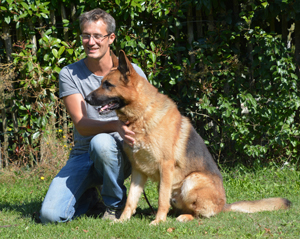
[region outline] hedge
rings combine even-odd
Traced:
[[[181,112],[190,118],[193,124],[204,139],[216,162],[232,165],[242,163],[250,166],[256,163],[298,161],[299,139],[299,78],[297,58],[299,51],[299,20],[300,6],[299,1],[254,1],[220,0],[176,1],[109,0],[97,1],[44,1],[2,0],[0,8],[0,21],[2,36],[0,43],[2,85],[0,87],[2,120],[0,120],[3,130],[0,137],[2,144],[2,158],[1,167],[12,163],[32,165],[41,161],[42,150],[41,143],[46,135],[55,132],[55,137],[62,140],[67,146],[72,145],[72,123],[58,97],[58,73],[62,67],[85,57],[79,37],[78,16],[83,12],[98,7],[108,11],[115,17],[117,24],[117,40],[112,47],[114,51],[124,50],[132,61],[140,65],[147,75],[149,81],[176,101]]]

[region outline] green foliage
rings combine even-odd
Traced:
[[[19,126],[18,139],[18,144],[30,145],[31,149],[38,150],[43,132],[49,134],[49,124],[51,124],[51,119],[56,117],[55,111],[58,106],[57,98],[58,90],[58,75],[62,66],[79,60],[85,56],[82,47],[77,47],[75,40],[69,43],[63,41],[57,38],[51,36],[52,31],[50,28],[39,40],[39,48],[35,55],[32,51],[33,45],[28,42],[22,46],[13,54],[14,58],[14,64],[18,66],[21,77],[15,84],[15,88],[20,89],[14,92],[14,97],[15,101],[14,110],[18,112],[18,122]],[[9,127],[14,128],[13,122],[9,122]]]
[[[288,158],[297,160],[299,144],[297,139],[299,135],[299,124],[297,117],[300,102],[298,84],[298,78],[295,74],[295,66],[291,53],[279,39],[257,27],[249,31],[241,32],[253,47],[251,64],[242,64],[248,59],[237,58],[234,40],[238,35],[233,32],[224,31],[211,35],[212,40],[201,43],[197,43],[195,53],[198,59],[201,73],[195,73],[190,76],[192,80],[198,79],[204,86],[209,85],[205,91],[193,93],[202,99],[196,104],[196,98],[193,108],[188,112],[193,119],[197,118],[204,126],[210,146],[213,152],[218,152],[219,155],[226,154],[225,159],[229,157],[247,162],[244,157],[265,161],[271,160],[280,161]],[[199,112],[213,120],[208,122],[207,117],[203,117]],[[189,92],[194,88],[190,87]]]
[[[2,0],[0,10],[0,25],[8,24],[12,28],[22,31],[22,37],[19,42],[14,41],[13,58],[19,74],[13,82],[14,93],[12,98],[7,96],[7,102],[13,98],[16,102],[14,106],[18,113],[19,133],[12,141],[22,142],[38,150],[42,134],[46,132],[51,119],[55,117],[57,122],[61,114],[58,98],[58,75],[62,67],[85,57],[79,38],[79,24],[77,18],[83,12],[98,7],[106,10],[115,17],[117,25],[117,39],[112,47],[117,53],[121,48],[130,56],[131,60],[141,66],[151,83],[176,101],[181,112],[191,118],[192,122],[207,144],[217,162],[233,163],[239,161],[252,166],[256,158],[259,162],[291,160],[296,161],[299,148],[299,85],[292,50],[287,48],[280,38],[280,34],[266,32],[270,19],[285,17],[287,21],[295,21],[300,5],[291,0],[281,1],[239,1],[240,12],[238,17],[234,16],[232,9],[233,1],[198,0],[192,1],[148,1],[138,0],[124,1],[116,0],[90,1],[27,1]],[[194,41],[189,43],[187,27],[194,26]],[[37,37],[36,45],[30,40],[33,35]],[[192,19],[187,17],[189,9],[192,9]],[[10,128],[14,128],[12,119],[8,119]],[[56,25],[52,22],[53,13],[57,21]],[[64,9],[68,17],[61,16]],[[198,32],[199,25],[204,32]],[[56,129],[62,129],[59,123]]]

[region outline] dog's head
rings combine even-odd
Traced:
[[[86,98],[86,102],[92,105],[97,107],[99,114],[105,114],[115,110],[120,114],[123,108],[133,103],[137,96],[137,82],[141,77],[137,74],[129,60],[125,54],[124,51],[120,51],[119,56],[119,60],[113,53],[111,54],[114,66],[111,70],[102,80],[101,84],[99,88],[91,92]]]

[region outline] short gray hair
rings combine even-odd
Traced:
[[[103,10],[99,8],[92,10],[84,13],[79,16],[79,20],[81,31],[82,29],[82,25],[87,22],[98,22],[96,21],[101,20],[107,25],[107,29],[106,29],[108,34],[113,33],[115,33],[116,25],[115,20],[110,14]]]

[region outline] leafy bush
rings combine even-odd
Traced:
[[[123,1],[117,0],[89,1],[21,1],[3,0],[0,9],[0,24],[3,31],[9,26],[17,32],[10,37],[14,44],[12,57],[16,68],[8,67],[13,73],[6,77],[0,91],[6,113],[12,111],[18,119],[17,126],[13,116],[8,115],[8,127],[13,130],[1,135],[1,140],[9,135],[9,154],[12,161],[19,161],[21,153],[25,158],[23,162],[39,160],[42,138],[50,131],[58,132],[57,137],[62,139],[66,143],[73,143],[66,128],[73,126],[58,98],[58,73],[62,67],[84,57],[84,53],[79,40],[79,24],[77,18],[82,12],[98,7],[107,10],[115,17],[117,24],[117,39],[112,47],[114,51],[124,50],[132,61],[140,65],[153,85],[176,101],[181,112],[191,118],[192,122],[207,144],[214,158],[220,163],[234,164],[238,161],[250,165],[254,162],[297,160],[299,145],[299,85],[293,55],[293,48],[287,49],[281,38],[281,32],[273,34],[264,31],[270,24],[270,17],[291,21],[295,20],[300,5],[291,0],[278,2],[223,1],[145,1],[141,0]],[[10,52],[0,48],[2,58]],[[9,34],[4,35],[0,47],[4,48],[4,42]],[[272,11],[279,8],[282,12]],[[1,75],[7,75],[4,70]]]
[[[253,61],[247,66],[244,62],[248,59],[238,58],[233,39],[239,34],[227,31],[212,34],[211,40],[197,43],[195,53],[199,69],[198,73],[193,73],[189,76],[193,83],[188,89],[191,106],[186,113],[196,120],[196,126],[204,128],[206,132],[205,136],[214,155],[218,155],[219,159],[224,158],[237,160],[247,163],[253,163],[253,159],[266,162],[272,160],[279,162],[283,160],[298,160],[299,138],[299,118],[298,114],[300,103],[298,78],[295,73],[295,66],[291,52],[284,45],[279,39],[257,27],[242,34],[249,39],[249,44],[253,45],[252,57]],[[249,72],[254,72],[251,79]],[[199,86],[200,81],[202,85],[202,90]]]

